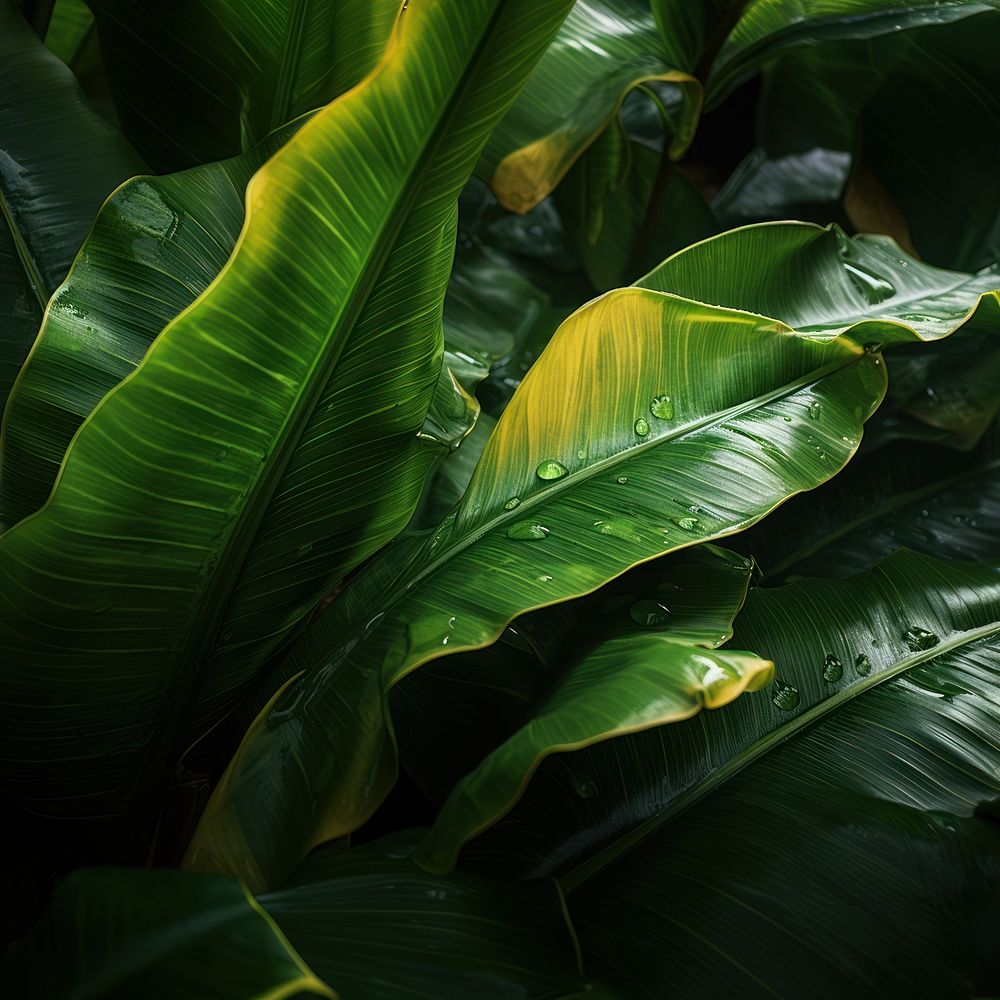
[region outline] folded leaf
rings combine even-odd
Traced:
[[[4,67],[0,83],[0,315],[4,325],[0,341],[0,411],[35,336],[49,296],[64,277],[104,198],[125,178],[144,169],[141,160],[119,134],[91,110],[71,72],[35,36],[13,4],[0,3],[0,64]]]
[[[676,124],[670,148],[675,158],[684,152],[693,136],[701,104],[701,86],[689,73],[668,60],[648,7],[640,0],[578,0],[561,30],[532,75],[518,99],[490,138],[481,166],[504,208],[523,213],[544,200],[588,146],[607,128],[615,128],[615,118],[628,92],[644,82],[662,81],[670,84],[671,109]]]
[[[393,685],[429,659],[492,642],[516,615],[589,592],[636,564],[677,549],[737,532],[763,516],[789,496],[822,483],[840,470],[856,449],[862,426],[884,393],[882,360],[843,338],[816,340],[797,334],[779,322],[637,287],[608,293],[567,319],[526,377],[494,430],[462,502],[432,537],[397,546],[357,579],[299,641],[281,669],[286,677],[304,670],[257,719],[213,796],[188,854],[192,865],[241,872],[252,885],[274,884],[311,846],[356,828],[379,804],[395,777],[395,751],[381,702]]]
[[[461,845],[510,810],[544,757],[692,717],[703,709],[721,708],[747,690],[757,690],[771,679],[774,664],[748,653],[717,649],[732,636],[732,621],[743,601],[750,576],[750,561],[702,546],[669,566],[670,582],[635,602],[601,590],[603,602],[616,606],[605,623],[576,645],[586,651],[572,660],[547,694],[533,707],[527,721],[456,786],[427,837],[418,847],[414,859],[432,871],[448,871],[455,865]],[[598,787],[581,776],[577,793],[586,799],[598,793]],[[592,614],[594,601],[582,602]],[[581,619],[576,629],[589,630]]]
[[[8,792],[44,816],[128,816],[124,825],[141,843],[179,754],[227,705],[334,582],[401,530],[416,504],[428,460],[417,436],[441,372],[441,308],[454,246],[455,200],[489,132],[562,19],[570,0],[446,0],[408,10],[393,41],[393,55],[366,82],[316,116],[255,176],[248,190],[248,218],[233,255],[210,287],[161,334],[135,373],[101,401],[74,438],[49,503],[0,539],[3,646],[9,668],[2,680],[4,778]]]
[[[97,23],[115,104],[126,134],[159,173],[233,156],[263,140],[271,132],[307,112],[314,111],[359,82],[378,63],[402,5],[400,0],[329,0],[323,3],[281,0],[249,5],[230,0],[214,3],[192,0],[166,5],[153,0],[87,0]]]

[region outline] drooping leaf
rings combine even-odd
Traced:
[[[397,29],[392,56],[366,82],[313,118],[254,178],[248,189],[249,216],[233,255],[210,287],[161,334],[135,373],[101,401],[74,438],[51,498],[42,510],[7,532],[1,541],[3,646],[12,669],[2,679],[4,777],[7,791],[45,816],[127,816],[122,825],[141,842],[181,750],[232,702],[255,671],[337,580],[403,528],[416,503],[428,460],[418,438],[441,366],[441,309],[454,243],[454,203],[487,135],[565,15],[569,0],[446,0],[409,9]],[[57,713],[51,709],[55,689],[66,692]]]
[[[642,560],[744,529],[790,495],[830,479],[854,453],[862,426],[884,392],[882,361],[845,339],[803,337],[777,321],[640,288],[611,292],[576,313],[562,326],[521,385],[493,432],[462,502],[435,534],[394,547],[348,587],[331,609],[311,626],[281,669],[285,677],[304,670],[258,718],[213,796],[190,851],[191,864],[242,872],[253,886],[275,882],[313,845],[352,830],[368,817],[393,783],[396,755],[381,701],[396,682],[431,658],[491,643],[512,618],[529,610],[589,592]]]
[[[648,6],[641,0],[579,0],[506,117],[491,136],[480,168],[489,180],[502,205],[511,210],[524,213],[545,198],[592,142],[607,129],[617,129],[616,116],[627,94],[637,85],[655,81],[669,83],[668,98],[675,126],[670,148],[675,156],[681,155],[693,137],[701,102],[701,87],[691,74],[668,60]]]
[[[65,275],[104,198],[125,178],[144,169],[140,160],[127,143],[88,106],[71,72],[44,46],[10,2],[0,4],[0,182],[0,340],[0,411],[5,405],[10,388],[36,334],[48,298]]]
[[[709,546],[696,548],[668,565],[670,581],[636,601],[601,590],[602,601],[615,607],[598,629],[587,629],[586,616],[597,612],[594,601],[582,600],[576,627],[586,636],[572,645],[578,651],[547,693],[533,707],[525,723],[456,785],[429,834],[418,846],[414,859],[432,871],[450,871],[462,845],[509,810],[546,756],[690,718],[702,710],[724,707],[745,691],[756,690],[771,680],[773,664],[752,654],[717,648],[732,636],[732,622],[744,599],[752,563]],[[577,793],[585,798],[599,793],[596,785],[579,776]]]
[[[61,883],[39,925],[27,937],[8,950],[0,967],[8,986],[24,996],[42,998],[144,996],[154,998],[194,996],[236,1000],[314,996],[336,999],[336,994],[307,967],[272,918],[236,879],[172,871],[95,867],[74,872]]]
[[[91,48],[92,42],[96,42],[93,17],[84,0],[56,0],[48,27],[45,34],[45,45],[74,71],[79,59]]]
[[[153,0],[87,0],[97,24],[108,75],[124,131],[157,172],[168,172],[237,155],[302,114],[314,111],[359,82],[378,63],[402,5],[400,0],[334,0],[322,3],[282,0],[261,4],[183,0],[166,5]]]

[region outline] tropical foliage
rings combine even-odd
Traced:
[[[12,995],[46,997],[988,997],[1000,992],[1000,68],[997,0],[280,0],[0,0],[0,800],[13,847],[6,855],[3,978]]]

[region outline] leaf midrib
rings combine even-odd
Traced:
[[[38,266],[22,233],[16,223],[5,191],[0,184],[0,214],[10,233],[13,244],[26,279],[33,293],[39,307],[40,311],[44,312],[50,293],[45,284]]]
[[[444,550],[441,555],[404,584],[399,599],[452,559],[498,527],[509,521],[522,519],[526,511],[589,478],[645,452],[761,407],[777,399],[783,398],[825,378],[839,370],[869,357],[868,353],[861,353],[829,363],[769,392],[692,422],[669,433],[636,444],[627,450],[619,452],[550,484],[522,501],[511,511],[502,510]]]
[[[1000,633],[1000,620],[977,628],[953,633],[951,638],[929,649],[918,652],[881,671],[859,681],[823,700],[770,732],[751,746],[731,758],[702,781],[697,782],[671,802],[668,806],[607,846],[559,879],[568,894],[614,863],[678,815],[697,803],[700,799],[773,748],[862,694],[924,663],[980,640]]]
[[[268,506],[315,408],[315,400],[327,384],[350,338],[342,337],[337,351],[329,350],[338,330],[351,330],[360,315],[423,186],[423,178],[435,158],[449,126],[465,96],[467,81],[479,72],[482,55],[507,4],[500,0],[485,24],[474,54],[468,60],[439,116],[434,131],[413,166],[375,241],[377,251],[369,258],[356,281],[346,309],[330,327],[282,427],[276,436],[263,472],[250,489],[245,502],[225,533],[223,542],[214,550],[219,553],[216,569],[203,591],[206,597],[192,617],[186,641],[173,659],[149,743],[154,749],[143,761],[134,789],[149,789],[155,807],[184,736],[183,723],[190,717],[204,678],[205,667],[220,624]],[[133,820],[143,821],[141,800],[132,808]]]

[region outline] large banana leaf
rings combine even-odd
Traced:
[[[752,564],[747,560],[704,545],[669,563],[670,579],[637,600],[605,588],[601,591],[603,614],[587,599],[569,617],[584,637],[574,644],[579,653],[544,696],[535,703],[526,722],[457,784],[428,835],[413,857],[431,871],[445,872],[454,867],[461,845],[510,810],[544,757],[690,718],[702,710],[724,707],[745,691],[759,689],[772,678],[773,664],[752,654],[717,648],[732,637],[732,622],[744,600]],[[580,776],[578,793],[585,798],[599,793],[598,787]],[[605,619],[597,628],[586,629],[587,615]]]
[[[233,250],[244,221],[244,193],[251,176],[296,130],[297,124],[279,131],[250,151],[232,159],[164,177],[136,177],[125,184],[105,203],[68,277],[54,295],[31,354],[11,393],[0,440],[0,525],[9,526],[38,509],[48,496],[71,438],[100,400],[136,368],[161,330],[202,293],[221,270]]]
[[[335,580],[400,531],[416,503],[427,462],[418,437],[441,367],[441,307],[453,251],[455,200],[489,132],[563,18],[569,0],[442,0],[409,8],[393,41],[393,56],[361,86],[316,116],[256,175],[248,190],[248,218],[231,259],[209,288],[165,329],[136,371],[101,402],[77,433],[46,507],[7,532],[0,543],[3,638],[3,775],[8,793],[41,814],[83,817],[120,815],[143,835],[179,753],[220,712]],[[53,714],[53,690],[66,694]]]
[[[675,124],[670,150],[675,157],[681,155],[693,137],[701,102],[701,87],[685,68],[668,58],[647,4],[641,0],[579,0],[508,114],[490,138],[481,167],[502,203],[508,209],[525,213],[553,190],[572,165],[606,129],[618,129],[615,119],[628,92],[640,84],[657,81],[671,84],[665,93]]]
[[[58,887],[43,918],[27,938],[11,947],[0,966],[6,985],[21,996],[50,1000],[69,997],[211,997],[220,1000],[278,1000],[285,997],[320,996],[336,1000],[336,994],[307,967],[275,923],[238,881],[217,876],[197,876],[180,872],[118,868],[92,868],[71,873]]]
[[[190,851],[191,864],[240,872],[252,886],[273,883],[311,847],[359,826],[380,802],[395,777],[395,751],[381,701],[394,684],[429,659],[492,642],[515,615],[591,591],[641,561],[745,528],[794,493],[817,486],[835,474],[854,453],[865,421],[885,391],[882,362],[847,339],[798,335],[782,322],[637,287],[609,293],[575,314],[561,327],[503,412],[461,503],[437,531],[391,549],[341,595],[336,604],[313,624],[282,667],[286,676],[304,670],[258,718],[215,792]]]
[[[666,983],[675,996],[960,997],[993,995],[1000,984],[1000,909],[1000,827],[973,812],[1000,791],[1000,751],[995,738],[1000,717],[1000,575],[901,551],[864,576],[841,582],[812,581],[753,593],[737,623],[736,642],[762,650],[779,664],[775,689],[743,696],[724,711],[605,747],[604,757],[579,761],[602,789],[602,800],[560,812],[572,796],[557,796],[551,780],[532,820],[533,843],[550,840],[549,863],[562,851],[584,864],[563,882],[589,971],[642,997],[661,997]],[[613,830],[621,837],[587,861],[587,849],[603,844]]]
[[[72,74],[35,35],[9,0],[0,3],[0,194],[0,411],[37,331],[48,298],[65,275],[104,198],[126,177],[143,169],[141,161],[127,143],[89,108]]]
[[[288,122],[323,105],[359,82],[379,61],[402,0],[330,0],[319,4],[301,0],[273,0],[267,3],[214,2],[182,0],[166,4],[153,0],[87,0],[96,20],[106,68],[124,131],[158,172],[171,171],[239,154]]]

